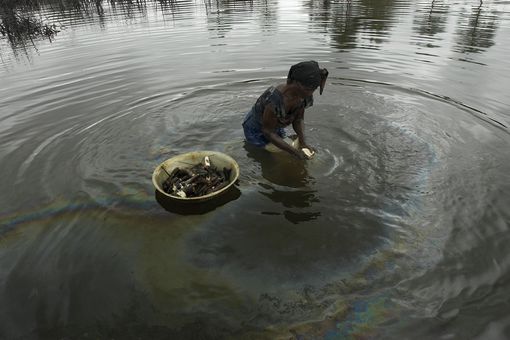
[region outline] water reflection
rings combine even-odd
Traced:
[[[18,11],[15,8],[7,6],[6,7],[3,1],[0,6],[0,34],[7,39],[13,48],[24,47],[27,41],[31,41],[35,38],[43,37],[51,40],[61,29],[55,24],[49,24],[42,21],[31,13],[26,13]]]
[[[217,32],[219,38],[224,38],[226,33],[232,29],[234,25],[239,22],[239,16],[244,14],[243,12],[253,12],[253,1],[218,1],[204,0],[208,24],[208,30],[218,31]]]
[[[311,21],[319,26],[323,27],[324,31],[329,32],[332,36],[336,48],[354,48],[358,47],[371,48],[378,48],[377,45],[383,43],[390,34],[390,28],[396,23],[393,19],[395,5],[399,2],[392,0],[380,1],[362,0],[355,2],[350,1],[337,3],[333,3],[328,0],[318,2],[311,1],[304,4],[309,8]]]
[[[494,45],[494,39],[496,31],[498,27],[498,22],[496,13],[489,13],[487,7],[486,9],[481,1],[479,6],[472,6],[469,16],[463,16],[459,16],[459,23],[458,27],[455,51],[462,53],[479,53]],[[467,23],[465,22],[467,17]]]
[[[235,26],[243,22],[245,18],[254,22],[259,20],[260,30],[265,31],[269,28],[273,27],[277,21],[276,10],[276,6],[270,3],[266,0],[257,1],[256,4],[253,0],[245,1],[236,1],[228,0],[218,1],[204,0],[207,19],[207,27],[209,31],[217,32],[217,38],[225,38],[227,33],[231,31]]]
[[[209,201],[204,202],[184,203],[169,199],[168,197],[155,190],[155,199],[163,208],[169,212],[182,215],[199,215],[207,213],[216,209],[228,203],[237,199],[242,195],[240,191],[234,184],[228,190],[224,192],[219,196]]]
[[[286,153],[271,153],[264,150],[245,143],[244,148],[246,149],[248,157],[258,164],[263,178],[270,183],[259,183],[260,187],[265,190],[260,191],[261,194],[280,206],[286,208],[283,212],[284,217],[289,221],[296,224],[317,219],[322,214],[318,211],[309,211],[313,204],[320,203],[317,192],[313,187],[315,180],[309,173],[307,169],[307,162],[295,159]],[[261,213],[267,215],[281,214],[271,211],[262,211]]]
[[[69,18],[73,18],[77,15],[81,17],[89,17],[98,16],[100,25],[104,20],[104,15],[105,11],[101,1],[65,0],[61,1],[49,0],[40,0],[38,1],[4,1],[0,2],[0,32],[2,36],[7,38],[10,44],[13,49],[24,47],[29,44],[35,47],[34,39],[45,38],[52,40],[61,30],[65,28],[61,21]],[[140,11],[144,11],[144,2],[140,1],[119,1],[111,0],[107,2],[115,9],[117,5],[123,7],[126,13],[133,13],[135,10]],[[50,14],[50,18],[45,14]]]
[[[305,188],[298,190],[281,190],[270,186],[266,186],[263,184],[258,184],[267,190],[259,192],[264,196],[268,198],[273,202],[278,204],[286,208],[294,208],[294,210],[285,209],[283,212],[285,219],[292,223],[296,224],[313,220],[315,220],[321,215],[321,211],[308,211],[312,206],[312,204],[320,203],[316,190]],[[262,211],[261,213],[265,215],[273,215],[276,213],[269,211]]]
[[[272,153],[260,148],[255,147],[245,142],[244,147],[247,152],[247,156],[257,163],[258,163],[261,169],[262,176],[270,182],[281,186],[285,186],[295,188],[299,188],[304,186],[314,180],[308,173],[304,162],[296,159],[286,153]]]
[[[60,31],[78,23],[77,19],[95,21],[103,28],[107,19],[111,17],[115,19],[133,19],[141,17],[148,18],[148,9],[152,6],[164,15],[164,20],[174,20],[177,13],[187,12],[191,15],[197,15],[191,10],[199,5],[195,1],[183,0],[98,0],[94,1],[78,0],[46,0],[30,1],[26,0],[18,2],[0,2],[0,33],[7,38],[13,49],[30,44],[35,47],[35,39],[46,38],[53,39]],[[233,23],[238,22],[240,14],[245,11],[254,12],[254,1],[218,1],[204,0],[205,9],[211,29],[218,31],[220,36],[232,29]],[[262,26],[274,25],[274,14],[267,2],[263,0],[261,8],[264,20]]]
[[[232,30],[234,25],[247,20],[260,22],[260,31],[274,30],[278,24],[278,2],[258,1],[218,1],[206,0],[199,4],[186,0],[117,0],[99,1],[71,0],[40,0],[38,1],[2,2],[0,6],[0,31],[13,50],[22,50],[29,46],[35,47],[35,40],[42,38],[52,39],[61,31],[69,28],[79,20],[94,21],[104,28],[107,19],[131,19],[143,17],[148,20],[150,8],[163,14],[163,20],[176,20],[176,14],[185,12],[189,17],[196,17],[198,13],[192,9],[204,5],[208,30],[217,32],[218,37],[225,38],[226,33]],[[403,8],[409,6],[408,2],[395,0],[377,1],[365,0],[341,2],[323,1],[305,1],[304,6],[308,11],[312,29],[318,29],[330,35],[332,46],[341,49],[366,48],[377,49],[388,40],[393,26],[398,22],[395,18]],[[457,53],[479,53],[494,45],[494,39],[498,24],[498,15],[502,12],[491,11],[489,6],[481,2],[478,6],[472,6],[469,13],[459,15],[456,34],[456,45],[451,46]],[[451,5],[444,2],[433,0],[416,11],[412,29],[422,37],[430,38],[446,31]]]
[[[417,14],[414,18],[413,25],[415,31],[422,36],[428,37],[432,37],[437,34],[445,32],[448,17],[449,5],[441,1],[433,1],[422,9],[417,10]]]
[[[311,21],[315,24],[323,27],[324,31],[331,34],[334,42],[334,46],[338,48],[355,48],[357,39],[356,33],[359,27],[358,21],[353,14],[351,2],[341,2],[332,7],[330,1],[315,2],[311,1],[306,4],[309,8]]]

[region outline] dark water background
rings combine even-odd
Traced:
[[[55,26],[60,32],[48,38],[21,35],[0,38],[0,339],[289,339],[510,339],[510,138],[508,129],[510,122],[510,3],[506,1],[235,1],[174,1],[99,2],[47,1],[25,12],[35,22]],[[282,155],[264,154],[245,146],[240,125],[244,114],[267,86],[283,82],[290,64],[314,58],[331,72],[325,90],[306,115],[306,131],[310,144],[319,149],[316,159],[304,163]],[[226,152],[237,160],[242,170],[238,189],[224,205],[194,215],[159,204],[151,182],[152,171],[160,162],[179,153],[205,149]]]

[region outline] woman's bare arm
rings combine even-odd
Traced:
[[[306,157],[301,150],[293,147],[284,141],[276,132],[278,121],[271,105],[267,105],[263,113],[262,120],[262,131],[265,137],[272,143],[279,148],[283,150],[300,159],[305,159]]]
[[[304,108],[300,108],[298,113],[296,117],[292,123],[293,128],[296,133],[297,134],[300,147],[302,147],[306,146],[305,136],[304,135]]]

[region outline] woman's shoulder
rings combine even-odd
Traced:
[[[283,99],[283,95],[280,86],[270,86],[265,90],[264,95],[268,98],[274,99],[281,100]]]
[[[266,89],[259,99],[265,107],[268,103],[272,108],[276,116],[280,116],[285,113],[283,94],[282,93],[278,86],[271,86]]]

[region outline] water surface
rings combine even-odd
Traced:
[[[169,338],[430,339],[505,339],[510,337],[510,256],[506,248],[509,241],[510,163],[509,133],[510,9],[505,1],[314,1],[172,1],[108,2],[79,8],[47,2],[30,13],[44,23],[57,23],[60,31],[50,39],[0,39],[0,182],[0,339],[95,338],[150,339]],[[330,72],[325,92],[306,113],[306,133],[310,144],[318,149],[317,157],[308,163],[250,148],[244,143],[241,125],[244,114],[267,87],[284,81],[290,64],[314,58]],[[163,160],[184,152],[206,149],[226,152],[237,160],[242,172],[237,190],[221,205],[198,211],[181,211],[160,203],[150,180],[153,169]]]

